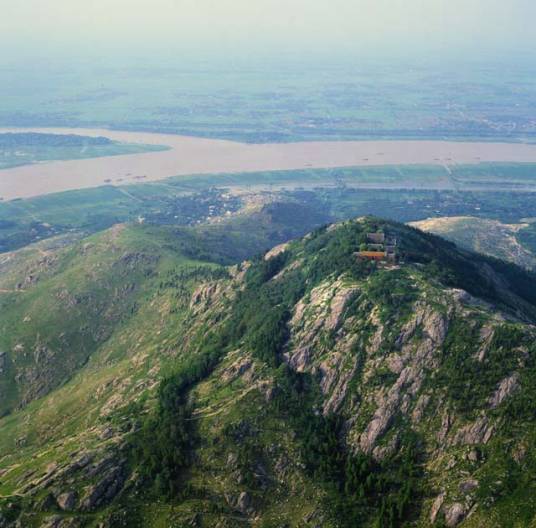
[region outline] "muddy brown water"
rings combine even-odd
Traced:
[[[305,142],[274,144],[245,144],[232,141],[152,133],[72,128],[0,128],[0,132],[28,131],[105,137],[123,142],[170,146],[170,150],[78,160],[55,161],[0,170],[0,196],[5,200],[30,197],[50,193],[100,186],[106,184],[120,185],[130,183],[161,180],[173,176],[214,174],[322,168],[393,165],[440,165],[471,164],[491,162],[536,162],[536,144],[475,142],[425,141],[367,141]]]

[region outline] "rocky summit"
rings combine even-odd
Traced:
[[[536,275],[511,264],[455,247],[453,243],[397,223],[367,217],[327,226],[238,264],[198,230],[123,224],[88,238],[44,249],[39,245],[16,251],[1,262],[0,336],[0,527],[325,527],[463,527],[536,526],[535,476],[536,462]],[[241,244],[236,236],[226,244]]]

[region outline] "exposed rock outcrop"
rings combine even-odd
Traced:
[[[253,364],[251,359],[247,357],[239,359],[222,372],[222,380],[227,383],[241,376],[248,371],[252,370]]]
[[[466,494],[470,493],[476,489],[478,488],[479,484],[478,480],[473,479],[469,479],[460,483],[459,488],[461,493]]]
[[[411,416],[412,422],[416,425],[421,421],[423,417],[431,398],[429,394],[422,394],[417,401],[414,408]]]
[[[112,468],[105,473],[103,477],[99,479],[97,483],[88,487],[84,496],[81,501],[81,509],[84,511],[90,511],[111,501],[119,492],[122,488],[126,478],[126,473],[122,465]]]
[[[450,430],[451,426],[451,416],[447,410],[443,415],[441,421],[441,425],[439,430],[437,434],[437,439],[440,444],[444,443]]]
[[[447,320],[444,315],[425,306],[420,305],[416,308],[414,317],[405,325],[395,342],[402,347],[402,353],[397,357],[397,361],[404,365],[395,383],[385,392],[382,387],[376,394],[377,407],[371,420],[359,439],[361,449],[366,453],[371,453],[377,441],[388,429],[394,416],[400,410],[405,413],[409,407],[409,402],[418,392],[424,378],[424,370],[435,366],[437,361],[436,357],[445,338],[448,326]],[[410,345],[412,337],[415,333],[417,326],[422,328],[422,336],[415,347]]]
[[[246,492],[244,491],[240,493],[236,502],[236,507],[239,512],[245,515],[247,515],[252,512],[252,501],[251,496]]]
[[[466,510],[462,503],[453,503],[445,508],[445,523],[448,528],[453,528],[457,526],[464,518],[466,514]]]
[[[474,422],[463,427],[456,432],[452,441],[451,442],[452,445],[465,445],[486,444],[491,438],[495,429],[495,425],[491,424],[489,418],[485,416],[481,416]]]
[[[77,503],[77,496],[76,492],[70,491],[58,495],[57,500],[58,505],[62,510],[69,511],[74,509]]]
[[[7,366],[7,353],[2,351],[0,351],[0,374],[1,376],[4,372]]]
[[[289,243],[284,243],[278,245],[274,247],[264,255],[264,259],[266,260],[270,260],[272,258],[277,256],[287,250]]]
[[[430,512],[430,521],[433,525],[434,524],[441,509],[445,501],[446,497],[446,492],[443,491],[437,496],[432,505]]]
[[[500,382],[498,387],[496,391],[489,400],[490,406],[493,409],[497,408],[503,401],[516,391],[519,387],[519,374],[516,372],[510,376],[504,379]]]

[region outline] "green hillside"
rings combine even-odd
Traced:
[[[0,526],[109,527],[229,527],[249,525],[261,527],[536,526],[536,505],[534,501],[536,372],[536,276],[513,265],[463,250],[439,238],[399,224],[368,217],[323,228],[255,258],[250,257],[268,242],[284,241],[290,234],[264,210],[250,238],[245,234],[254,225],[244,217],[219,225],[190,228],[119,226],[95,236],[51,249],[36,247],[12,254],[12,262],[1,262],[2,400],[4,416],[0,421]],[[396,240],[397,263],[376,263],[357,259],[354,253],[367,243],[367,234],[380,232]]]
[[[520,266],[533,270],[536,265],[536,256],[534,252],[534,245],[530,239],[533,235],[534,227],[532,222],[513,224],[506,224],[496,220],[472,217],[457,216],[451,217],[432,218],[409,224],[415,227],[439,235],[455,242],[468,249],[516,263]]]

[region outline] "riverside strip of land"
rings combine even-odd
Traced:
[[[0,170],[0,197],[7,200],[77,189],[165,179],[169,177],[199,174],[223,174],[316,168],[359,167],[389,165],[430,165],[443,166],[448,173],[450,166],[486,163],[536,163],[536,144],[513,143],[427,141],[372,141],[314,142],[263,144],[247,144],[229,141],[150,133],[88,129],[42,128],[14,129],[0,129],[0,133],[26,131],[91,136],[102,136],[122,142],[169,146],[169,150],[111,157],[64,161],[58,161]]]

